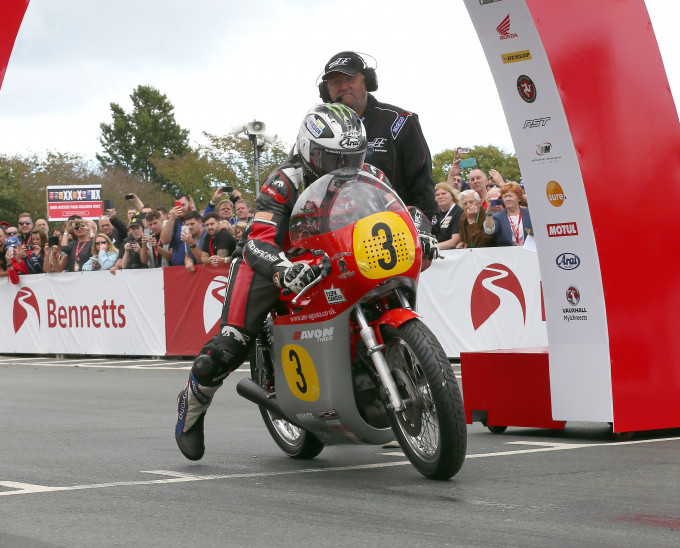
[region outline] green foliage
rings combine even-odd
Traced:
[[[171,156],[167,158],[154,158],[153,163],[159,174],[172,181],[179,191],[193,197],[199,209],[211,199],[216,188],[223,185],[232,186],[240,191],[244,197],[254,204],[255,193],[254,172],[254,159],[252,146],[249,140],[229,135],[221,137],[207,133],[203,133],[209,143],[182,156]],[[288,154],[286,145],[278,139],[271,145],[265,145],[262,149],[259,162],[260,186],[270,172],[285,160]]]
[[[173,114],[174,107],[165,94],[150,86],[139,85],[130,96],[133,104],[132,112],[126,113],[122,107],[114,102],[110,104],[113,121],[109,124],[104,123],[100,124],[101,133],[100,140],[104,153],[96,156],[102,167],[121,167],[132,173],[139,175],[145,180],[154,182],[160,189],[175,193],[179,192],[177,186],[158,172],[154,164],[154,159],[169,158],[174,155],[183,155],[189,152],[188,136],[189,132],[178,125]]]
[[[488,175],[489,169],[495,169],[508,180],[519,181],[521,177],[518,161],[514,154],[507,153],[492,144],[485,146],[480,145],[470,148],[470,153],[461,155],[461,159],[470,158],[474,158],[477,162],[477,167],[483,170]],[[454,149],[448,149],[436,154],[433,158],[433,175],[436,183],[446,180],[454,158]],[[470,169],[463,170],[465,177]]]
[[[18,180],[10,167],[6,166],[2,160],[0,160],[0,220],[5,220],[14,225],[18,219],[18,215],[23,212],[20,198],[21,192],[21,188]]]

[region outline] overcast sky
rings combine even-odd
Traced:
[[[202,131],[225,136],[234,124],[257,119],[266,122],[268,131],[292,144],[303,115],[319,99],[315,84],[325,62],[336,52],[348,49],[372,54],[378,61],[379,99],[418,113],[433,155],[447,148],[490,143],[514,151],[491,73],[462,0],[411,2],[392,0],[325,2],[317,0],[261,0],[254,2],[218,0],[31,0],[20,29],[0,94],[0,153],[73,152],[92,159],[99,150],[99,123],[111,121],[109,104],[116,101],[127,111],[131,110],[130,94],[139,83],[154,86],[167,95],[175,107],[176,122],[190,130],[192,143],[202,142]],[[680,46],[676,27],[680,10],[674,0],[647,0],[647,4],[676,102],[680,96]]]

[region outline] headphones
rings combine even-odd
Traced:
[[[364,80],[365,86],[368,92],[372,92],[378,90],[378,83],[377,74],[375,68],[369,67],[361,56],[355,52],[351,52],[359,58],[363,64],[363,68],[361,72],[364,76]],[[322,81],[318,84],[319,94],[324,103],[331,103],[333,100],[328,89],[328,82],[325,80],[320,80]]]

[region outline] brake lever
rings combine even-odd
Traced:
[[[321,269],[320,274],[299,292],[296,297],[292,300],[292,304],[296,305],[298,301],[307,291],[315,286],[323,279],[331,273],[332,269],[332,264],[329,257],[324,253],[324,256],[322,260],[320,265]]]

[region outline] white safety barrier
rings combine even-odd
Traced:
[[[195,355],[217,329],[228,269],[203,268],[191,275],[182,266],[163,269],[120,271],[114,276],[107,272],[84,272],[22,276],[18,285],[11,284],[7,278],[0,280],[0,300],[6,312],[0,319],[0,353],[54,354],[165,355]],[[490,248],[448,251],[421,276],[417,308],[428,325],[438,337],[450,357],[457,357],[464,351],[540,346],[547,345],[545,322],[542,318],[540,283],[536,254],[520,248]]]

